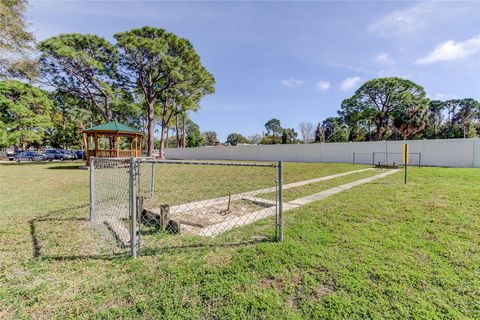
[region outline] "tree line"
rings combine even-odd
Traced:
[[[215,78],[203,65],[199,56],[189,41],[165,30],[148,26],[114,34],[114,44],[95,34],[60,34],[36,44],[32,34],[26,31],[27,24],[24,18],[26,0],[12,0],[1,4],[6,19],[2,14],[0,48],[2,55],[12,58],[0,60],[0,75],[4,80],[0,82],[0,107],[2,111],[0,122],[0,146],[4,147],[13,145],[25,147],[44,144],[76,145],[81,142],[80,131],[89,125],[112,121],[121,121],[146,132],[147,140],[147,155],[153,155],[155,130],[160,135],[159,146],[161,156],[167,143],[169,130],[174,127],[177,147],[187,147],[189,138],[187,132],[194,126],[189,119],[189,112],[199,111],[201,98],[215,91]],[[33,52],[38,58],[26,62]],[[14,52],[25,52],[21,57],[16,57]],[[30,84],[15,78],[29,79]]]
[[[371,141],[409,139],[433,139],[468,138],[480,136],[480,103],[473,98],[442,100],[430,100],[427,96],[423,87],[409,80],[394,77],[373,79],[366,82],[355,92],[353,96],[342,101],[340,108],[335,117],[330,117],[320,122],[315,125],[309,122],[301,122],[298,128],[302,139],[297,139],[298,134],[293,128],[282,128],[279,119],[271,119],[265,125],[266,134],[261,136],[255,135],[247,138],[235,132],[228,136],[227,142],[232,145],[240,143],[268,144],[283,143],[341,142],[354,141]]]
[[[201,132],[199,126],[190,119],[189,114],[200,110],[200,101],[204,96],[215,92],[215,78],[203,65],[197,52],[189,41],[163,29],[147,26],[113,34],[114,43],[94,34],[61,34],[37,43],[32,34],[28,32],[24,14],[27,2],[23,0],[10,0],[1,2],[0,37],[0,129],[0,147],[16,146],[22,148],[45,146],[69,148],[81,147],[83,141],[81,131],[90,126],[110,121],[120,121],[145,132],[147,139],[147,155],[151,156],[154,149],[159,149],[162,157],[165,147],[189,147],[220,144],[214,131]],[[373,79],[366,82],[350,97],[342,102],[337,116],[328,118],[315,125],[309,122],[301,122],[298,128],[301,138],[294,128],[283,128],[279,119],[272,119],[265,123],[265,132],[246,137],[238,133],[230,133],[225,143],[232,145],[247,143],[259,144],[364,141],[390,139],[453,138],[480,136],[480,109],[478,101],[470,98],[441,101],[428,99],[423,87],[409,80],[392,77]]]

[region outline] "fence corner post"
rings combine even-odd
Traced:
[[[155,163],[156,162],[152,161],[151,166],[150,187],[150,198],[153,198],[155,182],[154,180],[155,176]]]
[[[131,255],[133,258],[137,258],[137,233],[136,235],[137,227],[137,223],[136,219],[137,213],[137,207],[136,172],[136,158],[132,157],[130,159],[130,204],[131,226],[131,235],[130,239]]]
[[[95,202],[94,197],[94,164],[95,158],[91,157],[89,160],[89,176],[90,180],[89,189],[90,202],[89,211],[89,218],[90,222],[93,219],[94,215],[94,210],[95,210],[94,206]]]
[[[278,184],[278,237],[277,241],[281,242],[284,240],[283,231],[283,163],[282,161],[278,161],[277,172],[278,178],[277,176]]]

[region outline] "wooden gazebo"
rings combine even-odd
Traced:
[[[108,122],[108,123],[100,125],[83,130],[83,132],[86,136],[86,149],[87,165],[89,162],[90,157],[113,158],[140,157],[142,153],[142,141],[143,133],[124,124],[117,122]]]

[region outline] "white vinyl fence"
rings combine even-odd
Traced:
[[[366,154],[375,152],[386,153],[401,153],[404,141],[376,141],[374,142],[317,143],[311,144],[277,145],[254,145],[183,148],[171,148],[166,150],[166,159],[224,160],[286,161],[297,162],[336,162],[345,163],[353,161],[353,153],[363,154],[365,156],[356,156],[355,163],[371,163],[373,158]],[[465,167],[473,167],[480,168],[480,138],[470,138],[466,139],[410,140],[407,141],[411,153],[421,153],[421,159],[422,165],[431,166]]]

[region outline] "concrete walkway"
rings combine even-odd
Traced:
[[[178,213],[195,208],[199,208],[225,203],[229,197],[225,195],[225,197],[196,201],[170,207],[170,213],[173,214]],[[355,170],[336,174],[312,179],[304,180],[283,185],[283,190],[303,186],[305,185],[333,179],[349,175],[366,171],[372,170],[375,168],[364,168],[366,169]],[[238,194],[231,195],[231,200],[239,200],[254,196],[261,194],[276,192],[277,187],[269,187],[267,188],[259,189]],[[146,200],[143,207],[154,213],[159,214],[159,205],[158,203]]]
[[[294,209],[312,202],[324,199],[330,196],[347,190],[360,185],[368,183],[372,181],[380,179],[393,174],[399,171],[398,169],[394,170],[390,170],[374,176],[362,179],[336,187],[324,191],[283,203],[283,207],[284,211]],[[207,237],[219,235],[229,230],[242,226],[247,225],[259,220],[275,215],[277,212],[267,209],[262,210],[250,213],[244,216],[241,220],[237,218],[235,221],[227,220],[221,223],[211,225],[202,229],[190,229],[189,231],[194,234]]]
[[[336,187],[317,193],[290,201],[284,203],[283,207],[285,211],[290,210],[309,203],[320,200],[324,199],[330,196],[344,191],[352,188],[356,186],[360,185],[376,180],[380,179],[398,172],[400,170],[396,169],[397,170],[390,170],[380,174],[370,177],[362,179],[352,182]]]

